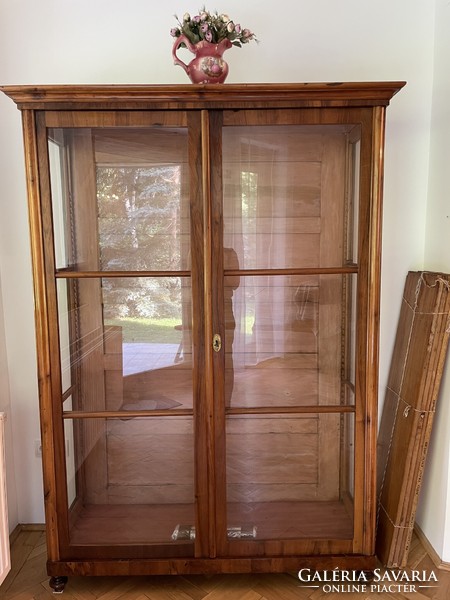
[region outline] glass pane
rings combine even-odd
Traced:
[[[360,139],[361,133],[359,127],[355,127],[351,133],[351,142],[349,145],[349,165],[348,186],[348,199],[346,231],[346,239],[347,245],[346,260],[350,263],[357,263],[358,259],[358,235],[359,203],[360,173],[360,150],[361,146]]]
[[[65,448],[66,460],[66,478],[67,484],[68,504],[69,508],[72,506],[76,499],[76,475],[75,454],[73,421],[69,420],[64,420],[64,427]],[[72,406],[71,396],[64,401],[64,410],[71,410]]]
[[[50,174],[52,198],[54,238],[55,240],[55,262],[57,268],[62,268],[68,265],[69,259],[68,254],[70,250],[69,243],[70,236],[68,236],[66,232],[70,231],[67,212],[68,204],[68,196],[66,170],[65,149],[61,130],[54,130],[50,136],[48,143]]]
[[[354,383],[355,285],[344,287],[345,282],[352,282],[352,278],[340,275],[286,276],[269,276],[225,276],[225,395],[227,406],[235,407],[329,405],[349,404],[350,398],[343,387],[346,382]],[[346,368],[345,375],[342,368],[345,362]]]
[[[353,231],[346,230],[354,224],[346,216],[350,184],[358,185],[352,171],[358,162],[348,160],[350,132],[354,127],[349,125],[307,126],[257,126],[227,127],[223,129],[224,233],[224,245],[235,250],[241,269],[261,268],[320,267],[340,266],[347,261],[346,238],[353,237]],[[355,190],[350,200],[358,197]]]
[[[343,333],[345,341],[345,345],[343,365],[344,380],[349,387],[354,393],[356,382],[356,325],[357,319],[356,315],[357,303],[357,275],[347,275],[344,280],[345,285],[344,294],[345,311],[343,321]]]
[[[187,130],[182,128],[154,128],[143,129],[75,129],[50,129],[49,147],[53,210],[55,225],[55,250],[58,268],[69,267],[75,270],[187,270],[190,257],[189,232],[189,171],[187,163]]]
[[[72,384],[72,369],[71,340],[71,328],[72,322],[70,316],[70,292],[71,286],[58,280],[57,284],[58,322],[60,341],[61,380],[62,390],[63,395],[69,390]]]
[[[176,545],[185,540],[178,535],[180,527],[194,527],[194,442],[192,417],[166,417],[110,419],[82,419],[66,420],[65,434],[74,439],[76,461],[67,463],[68,490],[72,508],[70,519],[70,543],[77,545],[94,544],[109,545],[120,544],[141,545],[158,543]],[[70,472],[73,463],[75,472]]]
[[[228,416],[226,444],[227,450],[227,518],[229,537],[240,537],[229,533],[240,529],[245,537],[259,539],[313,538],[351,539],[353,535],[353,505],[350,475],[353,463],[353,436],[349,423],[353,421],[353,415],[327,414],[298,414],[289,416],[281,415],[260,416],[250,415]]]
[[[354,443],[354,437],[355,433],[354,428],[354,414],[347,414],[343,416],[343,424],[344,428],[343,433],[343,449],[341,457],[341,466],[342,488],[346,497],[351,505],[353,504],[355,492],[355,477],[354,470],[355,466]]]
[[[64,358],[63,379],[77,382],[72,389],[73,410],[95,411],[104,410],[158,410],[182,408],[192,408],[192,386],[191,297],[190,278],[169,277],[155,278],[58,279],[58,296],[61,321],[68,324],[60,333],[61,354]]]

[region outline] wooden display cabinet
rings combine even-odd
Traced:
[[[374,567],[376,437],[381,203],[385,107],[404,83],[116,86],[8,86],[1,89],[16,102],[23,113],[34,275],[49,573],[52,587],[61,591],[68,575],[277,572],[305,567],[367,569]]]

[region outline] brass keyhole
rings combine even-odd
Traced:
[[[215,334],[213,337],[213,348],[215,352],[219,352],[221,349],[221,337],[219,334]]]

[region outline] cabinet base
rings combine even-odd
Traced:
[[[199,559],[191,558],[181,559],[177,558],[169,559],[89,560],[47,561],[47,573],[55,578],[73,575],[80,576],[109,576],[113,575],[124,576],[212,574],[267,573],[297,572],[301,569],[309,568],[319,571],[336,569],[356,571],[373,571],[377,565],[376,555],[329,555],[319,556],[308,556],[233,558]]]

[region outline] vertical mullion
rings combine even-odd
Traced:
[[[195,557],[209,557],[210,520],[208,487],[209,489],[208,438],[208,416],[207,397],[205,331],[205,303],[204,292],[205,286],[204,263],[204,206],[203,191],[202,120],[200,111],[188,112],[188,137],[190,196],[191,213],[190,217],[191,237],[192,334],[193,350],[193,398],[194,422],[195,489],[196,532],[195,543]]]
[[[224,339],[223,306],[222,203],[221,138],[222,117],[221,112],[203,110],[199,113],[189,113],[192,215],[192,268],[194,309],[193,314],[196,355],[194,379],[196,442],[196,483],[197,517],[196,555],[215,558],[226,540],[225,465],[225,412],[223,403],[224,351],[214,352],[212,344],[213,337],[216,332]]]
[[[225,406],[225,354],[226,350],[224,303],[224,268],[223,225],[222,138],[223,116],[221,111],[211,111],[209,115],[210,130],[209,134],[210,166],[210,184],[211,196],[210,200],[211,236],[210,244],[211,260],[212,319],[213,335],[218,334],[222,341],[220,351],[212,351],[213,383],[213,403],[214,409],[213,434],[215,465],[215,529],[217,553],[222,556],[226,553],[227,537],[226,465],[226,429]]]
[[[216,436],[214,414],[214,385],[212,340],[213,336],[213,317],[212,294],[213,285],[212,276],[212,235],[211,208],[211,130],[210,115],[207,110],[201,110],[202,163],[203,225],[204,229],[203,242],[203,258],[204,286],[203,290],[204,312],[204,325],[205,337],[204,341],[205,361],[204,379],[205,383],[205,406],[207,417],[206,455],[207,459],[208,503],[209,525],[208,533],[209,543],[209,555],[212,559],[217,555],[216,532],[216,504],[215,500],[216,482],[216,469],[215,442]]]

